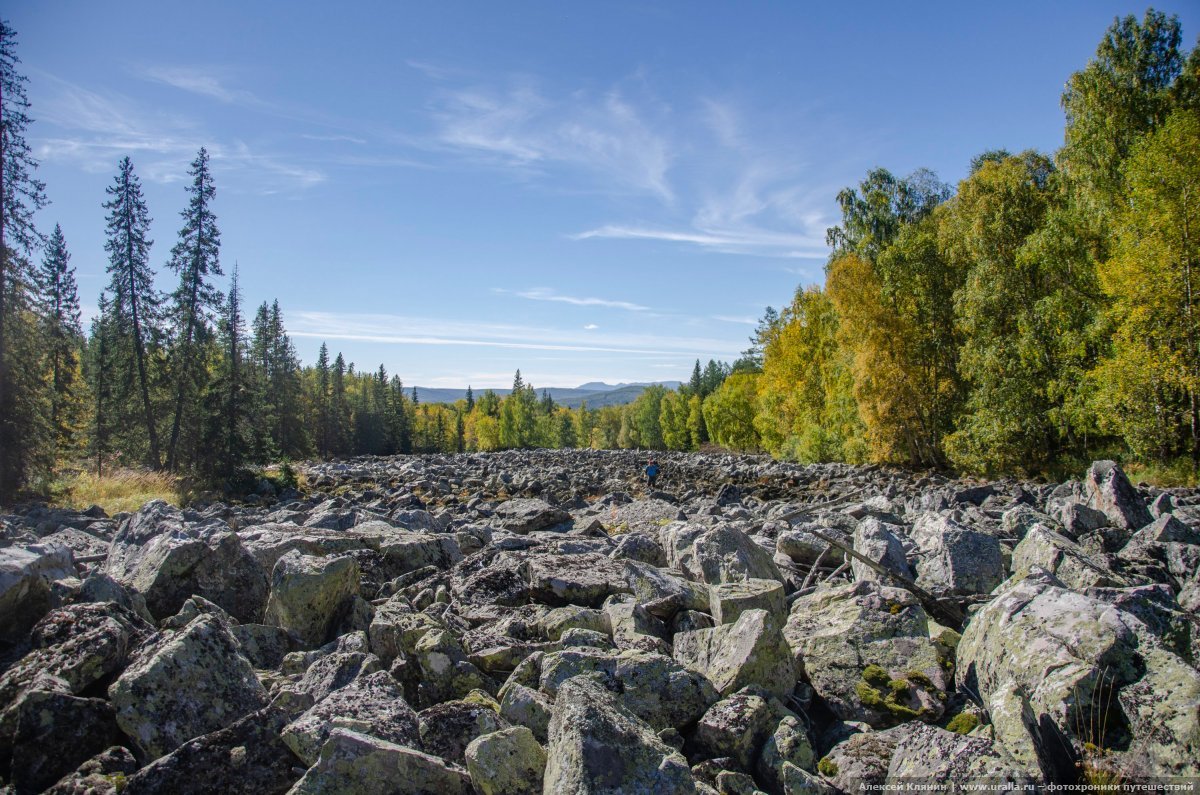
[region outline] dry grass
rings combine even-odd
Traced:
[[[113,469],[98,477],[92,472],[84,472],[65,476],[54,488],[56,504],[81,510],[97,504],[110,515],[124,511],[135,511],[147,502],[158,498],[178,506],[180,502],[179,484],[174,478],[164,473],[129,469]]]

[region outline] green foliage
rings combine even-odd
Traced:
[[[735,450],[756,451],[761,448],[759,436],[754,424],[757,401],[757,384],[760,376],[752,373],[735,373],[726,378],[721,387],[706,398],[703,404],[704,419],[711,440],[722,446]]]
[[[822,757],[817,764],[817,769],[820,774],[828,778],[836,777],[839,771],[837,764],[828,757]]]
[[[973,713],[967,712],[961,712],[950,720],[946,726],[947,730],[962,735],[967,735],[979,725],[979,717]]]
[[[1136,455],[1163,462],[1183,452],[1200,461],[1200,307],[1200,180],[1200,121],[1192,110],[1179,110],[1163,126],[1142,140],[1122,170],[1129,189],[1125,210],[1117,217],[1115,255],[1101,274],[1101,286],[1111,302],[1104,316],[1113,334],[1113,348],[1094,373],[1099,403],[1110,409],[1100,416],[1105,427],[1119,433]]]

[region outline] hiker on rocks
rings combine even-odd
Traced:
[[[651,489],[655,488],[657,478],[660,473],[660,469],[654,458],[649,459],[647,467],[645,469],[645,473],[648,486]]]

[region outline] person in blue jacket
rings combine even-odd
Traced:
[[[654,458],[650,458],[645,471],[648,487],[652,489],[655,487],[657,477],[660,473],[660,469]]]

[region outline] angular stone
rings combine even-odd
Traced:
[[[104,570],[118,581],[142,594],[152,615],[159,619],[176,614],[184,601],[194,594],[202,596],[217,604],[240,621],[254,622],[259,620],[267,592],[267,574],[226,523],[214,520],[199,524],[186,523],[180,510],[159,501],[153,501],[142,508],[114,538]]]
[[[795,715],[784,715],[764,744],[757,765],[758,777],[767,784],[768,789],[784,792],[790,792],[797,789],[796,781],[809,782],[810,776],[798,776],[794,771],[799,770],[809,773],[815,771],[815,756],[810,739],[801,721]]]
[[[550,725],[546,768],[542,792],[551,795],[590,793],[594,795],[615,795],[632,792],[662,793],[666,795],[695,792],[695,785],[685,759],[673,748],[663,743],[649,726],[620,704],[620,700],[597,682],[585,677],[577,677],[562,683]]]
[[[467,773],[450,766],[442,759],[359,732],[338,728],[332,731],[329,739],[322,748],[319,759],[289,791],[289,795],[334,795],[338,793],[361,795],[471,795],[472,789]]]
[[[1124,586],[1129,584],[1123,577],[1111,571],[1105,560],[1089,554],[1077,544],[1069,539],[1042,526],[1034,526],[1012,552],[1012,575],[1014,579],[1024,578],[1037,568],[1049,572],[1070,587],[1079,590],[1097,586]]]
[[[144,649],[109,689],[109,699],[117,711],[117,723],[149,760],[165,755],[191,738],[216,730],[266,705],[266,693],[227,627],[212,615],[201,615],[185,628]]]
[[[1113,461],[1098,461],[1091,464],[1085,481],[1085,485],[1089,507],[1099,510],[1107,516],[1114,526],[1131,531],[1135,531],[1151,523],[1153,518],[1141,497],[1129,481],[1119,464]]]
[[[55,580],[76,576],[71,550],[64,546],[51,546],[39,544],[22,547],[15,546],[0,548],[0,644],[16,643],[24,638],[26,632],[60,602],[50,589]]]
[[[25,694],[17,706],[18,712],[16,729],[12,742],[11,784],[16,793],[41,792],[96,754],[124,740],[116,723],[114,708],[102,699],[77,697],[66,694],[37,690]]]
[[[535,599],[549,605],[577,605],[587,607],[599,607],[608,596],[617,593],[627,593],[631,590],[625,579],[623,563],[599,554],[592,553],[577,555],[540,555],[531,558],[528,564],[530,595]]]
[[[281,711],[269,707],[245,716],[226,727],[190,740],[169,754],[154,761],[129,778],[121,795],[152,795],[169,792],[173,795],[206,795],[219,792],[231,795],[283,795],[295,782],[294,763],[278,734],[287,719]]]
[[[136,771],[138,766],[135,758],[125,747],[110,747],[85,762],[74,772],[65,776],[45,791],[45,795],[118,795],[117,784],[123,782]]]
[[[508,728],[493,706],[470,700],[455,700],[441,703],[421,711],[418,716],[421,747],[427,752],[453,763],[464,764],[466,747],[477,737]]]
[[[502,528],[514,533],[525,534],[549,528],[568,521],[572,518],[567,512],[551,506],[543,500],[519,498],[506,501],[495,507],[494,520]]]
[[[764,742],[778,722],[779,717],[769,701],[769,696],[756,694],[752,688],[746,688],[714,704],[698,721],[693,738],[693,742],[698,752],[708,758],[728,757],[734,759],[742,769],[752,769]]]
[[[272,571],[270,595],[267,604],[264,623],[282,627],[296,634],[308,648],[316,647],[330,640],[339,623],[348,615],[359,587],[359,567],[352,557],[317,558],[292,551],[280,558]]]
[[[344,687],[335,691],[309,709],[282,730],[282,739],[293,752],[308,765],[316,764],[322,746],[335,728],[346,728],[364,732],[399,745],[419,747],[420,739],[417,715],[404,699],[402,688],[389,673],[379,671],[356,679]]]
[[[905,590],[861,581],[852,585],[825,587],[795,602],[783,633],[803,671],[804,677],[838,718],[849,721],[864,721],[879,728],[915,718],[937,720],[942,714],[949,687],[946,670],[937,645],[929,636],[929,617],[914,596]]]
[[[500,716],[511,725],[528,727],[540,742],[546,742],[553,703],[551,699],[539,691],[517,683],[508,683],[501,689]]]
[[[937,591],[944,591],[960,596],[989,593],[1005,579],[1006,573],[999,540],[994,536],[970,529],[946,517],[931,520],[919,521],[913,531],[922,553],[917,560],[917,582],[924,587]],[[916,527],[922,527],[923,533],[919,536]]]
[[[777,696],[784,697],[792,691],[796,680],[792,655],[779,630],[777,621],[764,610],[750,610],[741,614],[736,622],[708,629],[677,634],[674,639],[674,656],[681,664],[705,676],[724,697],[747,685],[756,685]]]
[[[473,786],[483,795],[518,795],[541,792],[546,761],[545,751],[528,728],[520,726],[484,735],[473,740],[466,750],[466,762]]]
[[[779,580],[749,579],[744,581],[725,583],[710,586],[710,594],[709,599],[712,615],[717,624],[727,624],[735,622],[742,613],[752,609],[764,609],[772,616],[777,617],[781,626],[786,617],[787,609],[783,584]]]
[[[662,535],[668,562],[672,567],[680,569],[693,581],[715,584],[756,578],[782,580],[782,576],[770,553],[740,530],[727,526],[710,529],[702,526],[679,525],[665,528]]]
[[[911,578],[913,573],[906,559],[904,548],[894,530],[900,530],[897,526],[887,524],[872,516],[868,516],[859,523],[853,536],[854,551],[892,572]],[[882,578],[879,573],[856,558],[850,565],[856,581],[878,581]]]

